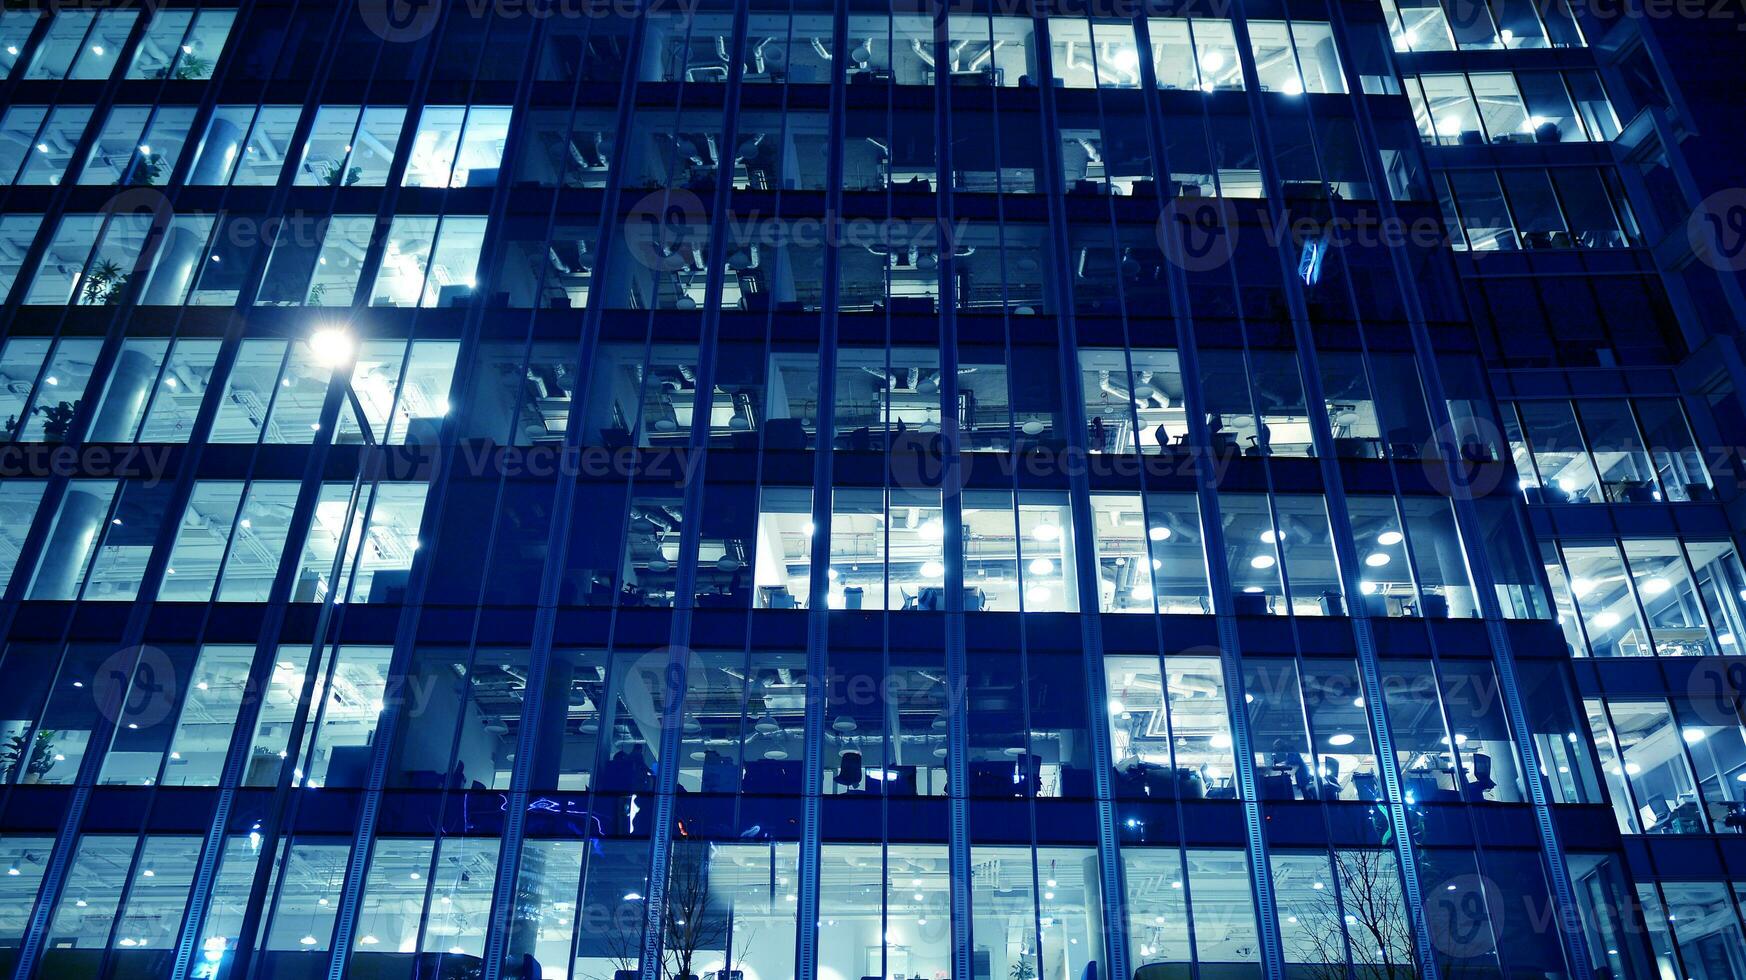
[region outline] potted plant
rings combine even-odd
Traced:
[[[63,401],[52,405],[37,405],[34,410],[44,415],[44,436],[49,441],[57,442],[64,441],[70,431],[74,418],[77,403]]]
[[[202,80],[210,77],[214,66],[212,61],[194,54],[184,54],[178,61],[174,69],[173,76],[174,80]]]
[[[85,280],[83,288],[83,301],[85,305],[111,305],[119,301],[122,292],[128,280],[128,275],[118,263],[105,258],[90,270]]]
[[[331,187],[341,186],[342,180],[344,186],[354,186],[361,178],[361,167],[354,166],[348,169],[336,162],[322,164],[320,176],[325,185]]]
[[[28,739],[25,733],[13,734],[5,744],[4,751],[0,758],[5,763],[8,777],[29,784],[36,783],[54,767],[54,737],[59,733],[49,730],[41,730],[36,733],[34,740]]]
[[[141,153],[137,162],[121,183],[125,185],[155,185],[161,182],[166,161],[161,155]]]
[[[1035,980],[1036,976],[1035,965],[1028,956],[1022,956],[1012,963],[1009,972],[1009,980]]]

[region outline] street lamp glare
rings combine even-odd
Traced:
[[[308,343],[318,362],[324,367],[331,369],[337,368],[351,362],[355,348],[355,343],[349,331],[339,327],[322,327],[313,331],[308,339]]]

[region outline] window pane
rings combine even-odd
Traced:
[[[167,77],[187,31],[193,20],[194,12],[190,10],[163,10],[152,16],[131,61],[126,77],[130,79],[162,79]]]
[[[474,106],[468,110],[464,135],[456,156],[453,174],[447,186],[462,187],[489,187],[495,184],[506,144],[511,115],[510,106]]]
[[[1078,592],[1073,525],[1064,495],[1036,493],[1020,493],[1018,505],[1018,545],[1021,581],[1024,586],[1024,610],[1029,611],[1075,612],[1078,608]]]
[[[1290,27],[1303,77],[1303,90],[1313,93],[1329,93],[1342,94],[1347,91],[1330,24],[1294,21]]]
[[[1649,656],[1652,652],[1643,631],[1633,593],[1633,589],[1616,546],[1609,543],[1593,545],[1566,545],[1563,550],[1570,577],[1569,586],[1588,638],[1589,649],[1594,657]]]
[[[36,10],[0,10],[0,80],[9,77],[17,66],[20,51],[27,43],[40,16]]]
[[[169,744],[168,761],[160,781],[165,786],[218,786],[237,717],[250,687],[248,673],[256,650],[251,646],[230,646],[208,645],[201,649]]]
[[[362,272],[364,258],[368,250],[376,220],[367,216],[336,216],[328,223],[312,273],[307,294],[301,300],[311,306],[352,306]]]
[[[249,105],[221,105],[216,107],[209,121],[187,179],[189,185],[210,185],[227,183],[239,159],[243,155],[245,140],[256,114],[256,107]]]
[[[1203,969],[1230,970],[1234,974],[1241,968],[1257,969],[1259,949],[1254,937],[1257,926],[1247,854],[1242,851],[1187,849],[1183,860],[1188,870],[1188,886],[1191,898],[1196,959]]]
[[[138,439],[142,442],[176,443],[188,441],[215,366],[220,346],[219,340],[185,339],[177,341],[171,349],[166,366],[158,383]]]
[[[97,539],[107,525],[110,503],[120,485],[112,481],[78,480],[70,484],[50,531],[29,594],[31,599],[68,600],[76,598],[96,549]]]
[[[81,964],[88,964],[93,957],[82,955],[81,950],[104,950],[107,946],[121,896],[128,884],[127,873],[138,839],[132,836],[85,835],[80,838],[50,928],[57,940],[45,954],[44,969],[52,974],[77,973]]]
[[[65,305],[77,298],[85,267],[96,242],[102,219],[100,215],[65,215],[44,253],[23,303],[34,305]]]
[[[1221,664],[1216,658],[1190,657],[1165,657],[1165,668],[1170,734],[1176,769],[1175,781],[1178,793],[1185,799],[1231,799],[1237,796],[1232,738]]]
[[[216,222],[212,215],[180,215],[171,219],[157,248],[146,283],[137,301],[141,305],[180,305],[187,301],[195,279],[205,271],[201,266],[212,259],[206,253],[206,246]]]
[[[279,875],[281,879],[264,946],[268,961],[280,964],[280,970],[297,964],[310,954],[324,952],[330,948],[339,903],[330,901],[336,890],[344,884],[350,852],[349,844],[294,840],[290,844]]]
[[[1154,611],[1154,596],[1151,561],[1147,549],[1147,521],[1138,495],[1097,495],[1092,498],[1095,550],[1098,572],[1099,610],[1105,612],[1133,612],[1148,613]]]
[[[394,160],[394,154],[407,113],[407,108],[390,106],[372,106],[364,109],[344,179],[347,186],[385,186]]]
[[[1561,401],[1523,402],[1518,404],[1524,431],[1534,455],[1534,462],[1552,502],[1594,502],[1599,498],[1598,479],[1583,445],[1570,403]]]
[[[1253,495],[1227,495],[1220,500],[1231,583],[1235,593],[1231,598],[1234,611],[1247,615],[1286,614],[1278,563],[1277,537],[1266,497]]]
[[[1678,543],[1671,539],[1623,541],[1624,553],[1653,638],[1655,653],[1660,656],[1696,656],[1713,655],[1717,652],[1705,622],[1702,604],[1693,584]]]
[[[754,584],[757,589],[757,608],[791,609],[804,607],[810,598],[810,574],[813,534],[810,488],[765,487],[762,491],[757,539],[754,550]]]
[[[1634,402],[1664,496],[1669,501],[1708,499],[1712,496],[1710,477],[1679,403],[1672,399],[1641,399]]]
[[[1382,798],[1363,695],[1355,663],[1349,660],[1314,660],[1304,662],[1302,669],[1303,696],[1317,761],[1316,770],[1322,799],[1375,801]]]
[[[1149,972],[1163,972],[1156,967],[1170,968],[1165,964],[1180,964],[1180,972],[1192,974],[1193,953],[1189,938],[1188,907],[1181,853],[1177,848],[1148,848],[1124,846],[1120,853],[1125,872],[1127,919],[1127,941],[1140,969],[1155,968]]]
[[[120,502],[113,509],[93,561],[89,578],[82,596],[86,600],[115,601],[131,601],[136,597],[174,487],[167,483],[129,482],[124,485]]]
[[[10,294],[21,270],[24,257],[40,226],[42,219],[39,215],[0,215],[0,301]],[[0,435],[8,434],[0,430]]]
[[[200,11],[196,16],[193,27],[176,55],[171,77],[183,80],[202,80],[210,78],[234,24],[237,12],[233,10],[216,9]]]
[[[323,105],[318,107],[292,182],[299,186],[351,186],[356,183],[348,159],[353,150],[353,141],[362,109],[355,105]]]
[[[1322,786],[1310,759],[1312,755],[1297,676],[1296,661],[1281,659],[1256,659],[1243,664],[1244,697],[1254,751],[1253,766],[1259,794],[1263,800],[1320,799]]]
[[[138,15],[136,11],[104,11],[99,13],[91,31],[87,35],[70,72],[66,77],[73,79],[106,79],[111,75]]]
[[[1452,171],[1447,174],[1450,186],[1460,210],[1466,237],[1470,248],[1476,251],[1497,250],[1514,250],[1517,246],[1514,229],[1495,175],[1489,171]]]
[[[403,182],[403,186],[434,187],[448,187],[467,111],[466,106],[425,106],[420,114]]]
[[[217,597],[219,601],[266,601],[289,534],[289,524],[300,486],[293,481],[256,481],[250,486],[239,513],[227,555]]]
[[[1491,661],[1447,660],[1441,666],[1443,703],[1454,735],[1454,745],[1459,758],[1464,782],[1463,797],[1468,802],[1520,802],[1524,799],[1516,747],[1505,714],[1497,677]]]
[[[1168,613],[1209,613],[1211,608],[1206,557],[1201,535],[1201,521],[1198,498],[1188,493],[1154,493],[1146,496],[1148,542],[1152,582],[1157,601],[1158,611]]]
[[[1419,613],[1428,618],[1477,618],[1479,613],[1468,573],[1466,560],[1450,503],[1440,498],[1404,498],[1401,504],[1412,553],[1413,570],[1417,575],[1420,594]]]
[[[197,483],[190,497],[169,562],[159,596],[160,600],[204,602],[210,599],[217,582],[225,554],[230,542],[238,507],[245,488],[241,482],[202,481]]]
[[[212,432],[212,441],[218,443],[254,443],[260,439],[273,401],[282,388],[289,389],[299,382],[290,377],[280,378],[287,351],[287,343],[279,340],[247,339],[241,343],[236,359],[228,376]]]
[[[1294,614],[1312,616],[1345,614],[1341,584],[1325,503],[1319,496],[1281,496],[1274,499],[1279,521],[1275,540],[1284,556],[1284,569],[1291,597],[1291,608]]]
[[[391,963],[408,961],[420,949],[419,936],[426,909],[428,882],[436,842],[428,839],[381,838],[375,842],[357,920],[357,932],[353,947],[351,971],[376,972]]]
[[[316,689],[320,715],[301,770],[294,773],[293,785],[360,788],[368,782],[374,734],[383,705],[391,648],[365,647],[340,647],[331,677],[319,680]]]
[[[240,154],[231,183],[238,185],[263,186],[274,184],[285,163],[287,151],[302,109],[296,106],[264,106],[257,114]]]
[[[97,12],[85,10],[64,10],[55,12],[23,77],[27,79],[58,79],[65,78],[81,48],[85,36],[96,20]]]
[[[46,481],[13,478],[0,484],[0,592],[6,588],[17,565],[25,538],[28,534],[46,487]]]

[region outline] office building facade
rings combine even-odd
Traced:
[[[1733,977],[1746,975],[1746,659],[1746,572],[1738,558],[1739,296],[1730,207],[1672,59],[1645,24],[1553,1],[1251,0],[1211,4],[710,0],[580,4],[245,1],[7,8],[0,28],[0,967],[15,977],[362,977],[1082,980],[1266,977]]]

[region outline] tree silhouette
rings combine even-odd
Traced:
[[[1308,928],[1299,940],[1306,963],[1293,972],[1315,980],[1347,980],[1348,937],[1352,970],[1358,980],[1408,980],[1418,975],[1418,958],[1411,927],[1404,904],[1398,871],[1392,851],[1363,849],[1338,851],[1335,863],[1339,888],[1312,892],[1305,909],[1313,925],[1345,923],[1344,936],[1339,929]]]

